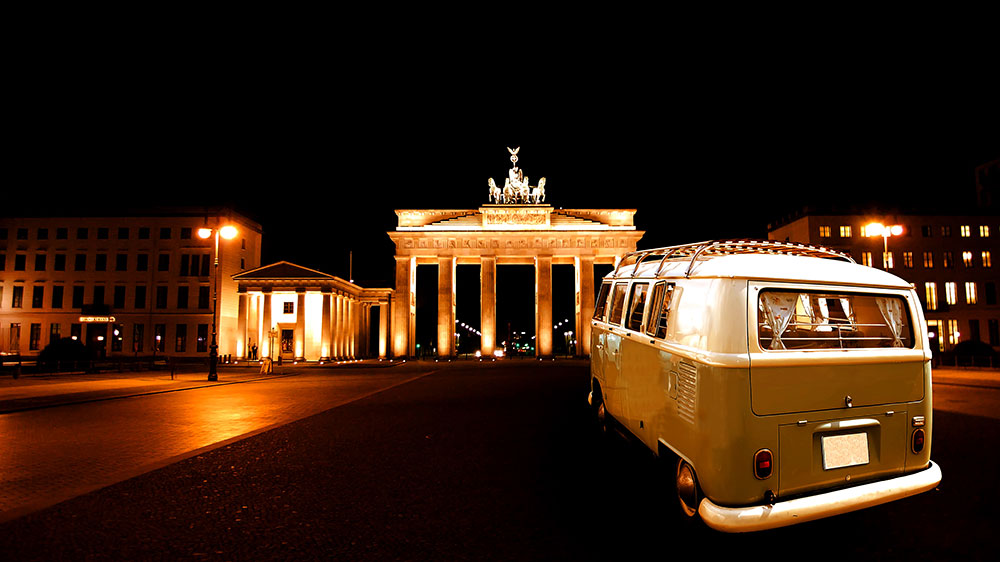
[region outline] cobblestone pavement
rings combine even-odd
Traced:
[[[67,380],[29,381],[0,388],[0,403],[20,407],[31,404],[32,410],[0,414],[0,435],[3,441],[3,452],[0,456],[0,521],[4,521],[151,470],[247,436],[332,408],[424,375],[426,371],[404,367],[390,369],[360,368],[350,370],[309,368],[264,378],[252,374],[220,373],[219,383],[208,383],[198,374],[176,376],[174,381],[164,380],[161,374]],[[131,396],[117,401],[106,398]]]

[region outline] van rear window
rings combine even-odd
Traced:
[[[622,325],[622,315],[624,307],[624,303],[626,294],[627,283],[616,283],[611,298],[611,308],[607,322],[617,325]]]
[[[758,335],[761,348],[768,351],[780,350],[898,348],[914,348],[913,330],[908,307],[903,298],[897,296],[831,292],[765,290],[760,292],[758,312]]]

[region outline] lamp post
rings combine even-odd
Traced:
[[[214,261],[212,287],[213,291],[212,324],[212,337],[210,345],[209,357],[210,361],[209,366],[208,381],[218,381],[217,369],[218,359],[217,330],[217,307],[219,252],[219,235],[228,240],[233,238],[238,234],[238,230],[233,226],[227,225],[220,228],[200,228],[197,235],[204,240],[214,235]]]
[[[900,236],[903,232],[903,227],[900,225],[885,226],[880,223],[872,223],[865,226],[865,234],[870,237],[878,236],[882,236],[884,241],[883,252],[883,263],[884,269],[888,269],[888,239],[892,236]]]

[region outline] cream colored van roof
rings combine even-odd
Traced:
[[[791,244],[740,241],[739,249],[731,252],[732,242],[709,242],[652,250],[640,251],[627,255],[616,270],[609,274],[608,278],[656,277],[661,278],[743,278],[747,279],[856,285],[910,289],[911,285],[903,279],[885,271],[857,264],[847,255],[823,248]]]

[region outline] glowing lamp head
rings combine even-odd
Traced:
[[[885,227],[880,223],[871,223],[866,226],[866,234],[871,237],[878,236],[882,236],[885,231]]]
[[[889,230],[892,235],[897,236],[901,235],[903,231],[903,227],[900,225],[893,225]]]
[[[224,238],[228,240],[232,239],[236,237],[238,233],[238,229],[234,226],[230,225],[225,225],[220,230],[220,235]]]
[[[209,238],[212,234],[212,229],[208,228],[199,228],[197,232],[197,234],[200,238],[205,239]]]

